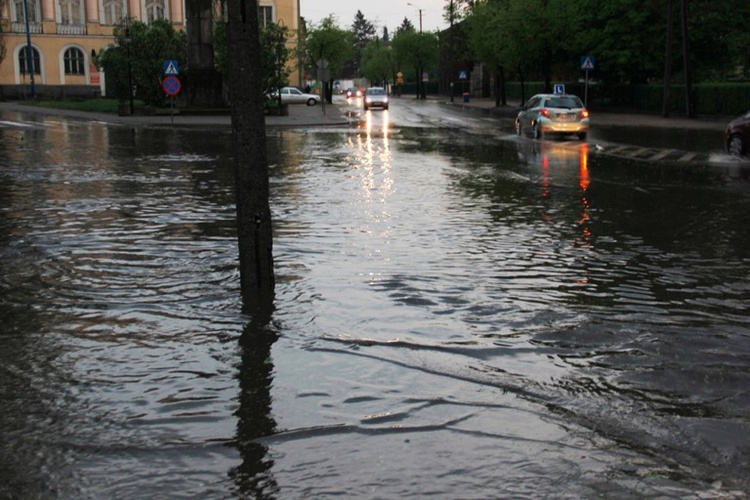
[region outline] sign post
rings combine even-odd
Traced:
[[[324,82],[323,88],[322,109],[323,115],[326,115],[326,109],[325,105],[327,98],[327,81],[330,80],[330,64],[328,60],[324,58],[320,58],[316,61],[317,71],[317,76],[318,80]]]
[[[168,96],[172,98],[170,101],[171,107],[170,113],[172,124],[174,121],[175,97],[181,90],[181,82],[177,75],[178,75],[178,60],[165,60],[163,65],[164,69],[165,78],[162,83],[163,89]]]
[[[594,69],[595,65],[595,58],[592,56],[581,56],[581,69],[585,71],[585,94],[584,105],[587,106],[588,84],[588,77],[589,71]]]

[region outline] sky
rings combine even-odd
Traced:
[[[432,31],[444,29],[448,26],[443,19],[443,11],[447,0],[377,0],[365,2],[358,2],[350,0],[300,0],[301,15],[310,23],[318,24],[321,20],[333,14],[339,27],[346,30],[352,27],[357,10],[361,11],[365,18],[376,26],[377,33],[381,36],[383,26],[387,27],[391,37],[406,16],[415,28],[419,29],[420,10],[421,8],[422,26],[423,31]]]

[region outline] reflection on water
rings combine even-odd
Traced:
[[[147,130],[15,115],[2,117],[32,126],[0,129],[0,339],[0,496],[83,498],[117,497],[394,498],[432,495],[441,498],[552,497],[740,497],[747,488],[748,441],[748,233],[742,223],[750,205],[747,183],[717,166],[629,163],[596,155],[578,141],[504,141],[431,129],[392,129],[388,112],[367,113],[358,129],[270,133],[278,302],[272,319],[242,317],[236,263],[230,139],[227,131]]]

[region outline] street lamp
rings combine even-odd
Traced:
[[[126,46],[126,50],[128,69],[128,79],[129,111],[131,116],[134,115],[133,87],[132,72],[131,56],[130,49],[130,45],[132,40],[130,36],[129,26],[127,26],[125,30],[125,35],[124,42]]]
[[[26,55],[27,57],[27,71],[30,77],[30,90],[31,98],[34,99],[35,95],[34,67],[33,48],[31,43],[30,30],[29,17],[28,0],[24,0],[23,4],[24,10],[27,45]]]
[[[418,9],[419,15],[419,28],[420,34],[422,31],[422,9],[418,7],[418,6],[411,3],[407,3],[407,5],[409,5]]]

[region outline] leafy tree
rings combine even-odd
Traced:
[[[114,82],[114,92],[120,100],[130,99],[130,78],[131,74],[136,97],[144,101],[145,105],[161,106],[165,103],[166,97],[162,87],[165,60],[177,60],[181,72],[184,71],[187,54],[187,41],[185,32],[175,30],[170,21],[163,19],[155,20],[150,25],[131,19],[128,23],[116,26],[114,30],[116,45],[103,50],[97,58],[97,64],[103,68],[110,83]]]
[[[274,22],[260,28],[261,54],[261,81],[264,89],[274,89],[288,85],[291,72],[288,63],[292,58],[293,54],[286,45],[286,41],[290,36],[290,29]],[[226,78],[227,74],[227,37],[228,31],[227,22],[220,20],[214,20],[214,40],[215,64],[218,71]]]
[[[395,65],[392,51],[389,45],[377,39],[368,44],[363,51],[362,64],[362,74],[370,81],[374,83],[379,83],[385,86],[388,79],[394,75],[395,71]]]
[[[422,75],[425,69],[436,65],[438,56],[438,42],[437,37],[434,33],[428,32],[417,32],[412,30],[410,31],[398,31],[393,40],[393,48],[396,54],[396,59],[402,67],[412,69],[415,73],[417,85],[417,97],[421,99],[426,99],[426,94]]]
[[[513,57],[514,40],[511,35],[511,28],[508,24],[508,12],[509,4],[507,0],[493,2],[482,2],[473,9],[466,21],[469,27],[469,45],[471,49],[496,75],[495,81],[496,85],[495,93],[497,106],[506,104],[504,84],[504,68],[506,64],[517,65],[519,61]]]
[[[321,21],[319,25],[312,28],[308,31],[305,43],[305,55],[307,63],[313,71],[317,72],[317,61],[324,59],[328,61],[331,78],[326,81],[325,97],[329,104],[332,100],[332,81],[338,76],[345,61],[351,56],[352,46],[352,34],[338,27],[334,18],[330,16]]]

